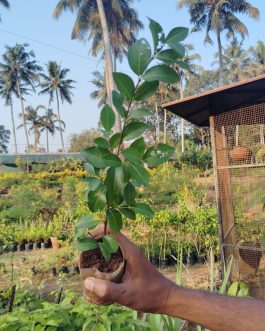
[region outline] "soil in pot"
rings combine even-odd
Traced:
[[[120,249],[115,253],[111,255],[110,261],[105,261],[99,248],[94,250],[82,252],[79,259],[79,266],[81,279],[84,281],[87,277],[94,277],[99,279],[103,279],[111,281],[118,283],[121,282],[122,277],[124,273],[125,265],[122,252]],[[83,293],[84,297],[87,301],[92,302],[98,304],[102,304],[95,295],[83,287]],[[109,302],[105,305],[111,304],[113,302]]]

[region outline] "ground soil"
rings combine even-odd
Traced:
[[[96,267],[100,272],[111,273],[118,269],[120,265],[123,261],[123,257],[122,253],[120,249],[115,253],[111,255],[111,259],[109,261],[105,261],[105,260],[99,248],[91,251],[82,252],[81,256],[80,257],[80,267],[83,268],[89,268]]]

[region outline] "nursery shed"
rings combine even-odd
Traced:
[[[264,252],[265,242],[265,75],[251,79],[180,100],[173,101],[163,105],[164,108],[200,127],[210,127],[211,135],[216,192],[220,229],[219,233],[224,267],[232,258],[232,280],[238,280],[248,284],[252,296],[265,299],[265,256]]]

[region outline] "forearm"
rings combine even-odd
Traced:
[[[171,289],[167,299],[159,312],[160,313],[178,317],[185,320],[188,320],[203,326],[213,331],[222,331],[226,330],[233,331],[265,331],[265,302],[260,300],[248,299],[244,299],[217,295],[206,292],[182,288],[175,286],[170,288]]]

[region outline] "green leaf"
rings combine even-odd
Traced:
[[[77,228],[76,226],[75,231],[75,238],[78,240],[80,240],[84,238],[84,236],[87,236],[85,233],[83,228]]]
[[[140,163],[142,160],[143,156],[136,148],[130,147],[128,148],[123,150],[122,153],[128,161],[132,162],[133,163]]]
[[[99,147],[91,147],[81,152],[83,156],[90,164],[96,168],[100,168],[100,169],[108,167],[117,167],[121,165],[121,161],[118,156],[117,156],[106,150]]]
[[[84,238],[86,239],[79,240],[77,243],[77,249],[80,251],[87,251],[92,250],[98,248],[98,243],[95,239],[91,238]]]
[[[122,226],[122,216],[120,212],[116,209],[110,208],[109,210],[108,208],[106,215],[107,215],[107,219],[110,227],[112,231],[117,232],[118,232],[121,230]]]
[[[124,199],[127,205],[130,206],[134,206],[135,204],[136,192],[135,188],[133,184],[129,182],[125,187],[124,192]]]
[[[163,32],[161,25],[155,21],[149,18],[148,17],[149,21],[149,28],[152,34],[154,47],[155,52],[157,49],[160,38],[159,35],[160,34]]]
[[[117,240],[112,236],[111,236],[108,235],[103,237],[103,242],[105,242],[109,247],[109,251],[112,253],[116,253],[119,247]]]
[[[107,174],[105,180],[105,184],[107,188],[107,200],[109,205],[115,207],[117,206],[123,201],[124,197],[124,174],[123,169],[122,167],[118,167],[116,168],[112,168],[108,169]]]
[[[125,207],[123,207],[119,209],[122,214],[127,218],[134,220],[136,219],[136,215],[134,211],[132,209]]]
[[[133,149],[137,149],[137,150],[141,155],[141,156],[143,155],[146,148],[146,145],[143,137],[139,138],[132,143],[130,147],[135,148]]]
[[[156,59],[165,63],[168,65],[174,64],[179,57],[177,53],[172,49],[168,49],[160,52],[156,55]]]
[[[88,163],[85,163],[84,166],[84,168],[89,174],[94,175],[95,175],[95,171],[93,167],[93,166]],[[82,152],[81,153],[82,155]]]
[[[138,203],[133,207],[131,208],[137,213],[147,217],[152,217],[154,213],[150,206],[144,203]]]
[[[127,100],[131,100],[133,97],[135,90],[134,82],[133,81],[128,75],[124,74],[125,73],[114,72],[113,75],[114,80],[117,87],[120,92],[124,95]]]
[[[89,214],[88,215],[80,216],[82,217],[78,218],[75,224],[75,227],[78,228],[86,228],[90,230],[95,228],[95,227],[99,225],[99,221],[95,220],[93,216],[94,215]]]
[[[177,43],[173,45],[171,45],[171,46],[178,56],[178,58],[183,58],[185,55],[185,48],[182,44],[178,43]]]
[[[159,85],[159,82],[157,81],[149,82],[145,81],[139,86],[134,96],[134,100],[139,101],[143,101],[147,99],[156,93]]]
[[[89,191],[93,191],[97,189],[100,183],[100,180],[98,178],[92,177],[85,177],[87,178],[83,178],[82,181],[89,183],[89,188],[88,186],[87,194]]]
[[[189,29],[185,27],[178,27],[174,28],[170,31],[165,40],[166,43],[173,48],[173,45],[182,41],[186,39],[189,33]]]
[[[144,76],[144,79],[147,81],[160,81],[166,83],[175,83],[179,81],[179,75],[171,68],[167,66],[162,64],[163,65],[158,65],[151,68],[147,70]]]
[[[87,198],[88,206],[91,211],[94,212],[102,210],[106,205],[107,200],[106,199],[106,186],[102,184],[100,184],[97,189],[88,193]]]
[[[126,117],[126,112],[123,106],[124,98],[122,94],[117,91],[112,91],[112,100],[115,107],[115,108],[121,117],[124,118]]]
[[[126,141],[128,141],[136,138],[143,134],[144,131],[149,128],[149,125],[145,123],[141,122],[132,122],[134,123],[129,123],[129,124],[125,126],[124,131],[123,139]]]
[[[109,248],[108,244],[107,244],[104,242],[100,243],[100,241],[98,244],[103,256],[106,261],[109,261],[111,257],[111,251],[110,253]],[[105,328],[102,328],[102,330],[105,330]]]
[[[227,294],[229,296],[237,296],[239,286],[239,282],[233,282],[229,288]]]
[[[131,177],[135,179],[138,183],[146,186],[149,182],[150,176],[149,172],[142,166],[137,164],[132,164],[127,167],[127,170],[131,176]]]
[[[128,52],[128,61],[131,68],[134,73],[138,75],[141,75],[146,69],[147,68],[151,58],[151,49],[150,45],[146,39],[142,38],[135,42],[129,47]]]
[[[185,70],[190,71],[190,67],[189,67],[188,63],[185,63],[187,62],[177,60],[176,63],[178,66]]]
[[[105,105],[102,110],[101,113],[100,118],[102,126],[103,126],[106,131],[110,131],[114,125],[115,123],[115,114],[109,105]]]
[[[149,166],[153,167],[163,163],[169,161],[173,155],[175,151],[174,147],[164,144],[158,144],[157,147],[152,147],[147,150],[144,156],[144,160]]]
[[[139,119],[145,117],[152,116],[153,114],[152,112],[146,109],[145,109],[139,108],[141,109],[135,109],[130,112],[128,118],[131,119]]]
[[[121,133],[117,132],[119,133],[115,133],[110,139],[110,145],[112,149],[116,148],[119,145],[121,137]]]
[[[94,143],[98,146],[104,149],[108,149],[107,150],[111,147],[110,146],[109,142],[105,139],[101,137],[97,137],[99,138],[94,139]]]

